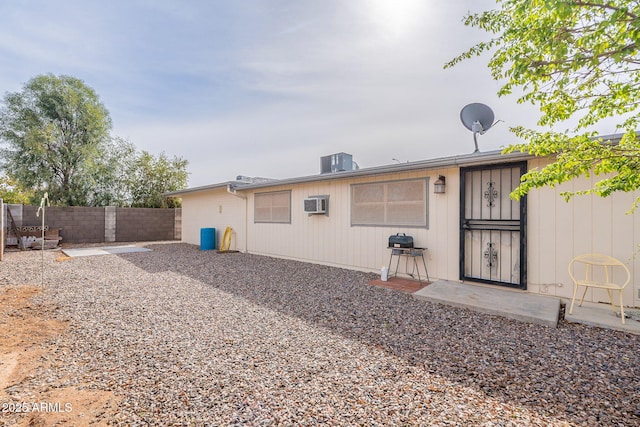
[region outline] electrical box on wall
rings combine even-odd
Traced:
[[[311,214],[328,214],[328,196],[311,196],[311,197],[304,199],[304,212]]]

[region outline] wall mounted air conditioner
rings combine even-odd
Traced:
[[[328,210],[328,197],[320,196],[312,197],[304,199],[304,212],[311,214],[326,214]]]

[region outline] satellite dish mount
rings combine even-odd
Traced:
[[[477,134],[483,134],[493,126],[495,117],[491,108],[484,104],[480,103],[472,103],[467,105],[461,110],[460,115],[461,120],[464,126],[473,133],[475,148],[474,154],[475,153],[479,152],[477,140]]]

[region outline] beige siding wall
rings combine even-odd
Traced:
[[[625,305],[640,306],[638,296],[640,276],[640,212],[632,215],[626,214],[640,193],[619,193],[606,198],[595,196],[576,196],[567,203],[560,195],[561,191],[586,189],[600,178],[594,177],[589,179],[576,180],[554,188],[545,188],[532,191],[528,197],[528,291],[536,293],[571,298],[572,290],[572,283],[567,271],[567,265],[574,256],[583,253],[601,253],[613,256],[626,263],[632,274],[632,280],[625,290],[623,297]],[[609,301],[605,290],[587,290],[586,300],[596,302]],[[544,167],[543,160],[530,160],[530,167]]]
[[[254,189],[245,193],[246,200],[227,193],[225,189],[188,194],[183,197],[183,241],[199,245],[201,227],[216,227],[219,241],[226,225],[234,228],[232,248],[259,254],[375,272],[389,263],[388,236],[402,231],[414,237],[415,245],[428,248],[425,256],[431,279],[459,280],[459,168],[410,172]],[[559,194],[566,189],[581,190],[595,181],[576,180],[554,189],[548,188],[532,191],[528,197],[527,234],[528,292],[570,298],[573,289],[566,268],[572,257],[581,253],[598,252],[609,254],[627,263],[633,275],[632,282],[624,292],[625,305],[640,306],[640,213],[626,214],[639,194],[618,194],[604,199],[594,196],[579,196],[567,203]],[[350,184],[428,177],[428,227],[350,226]],[[255,193],[282,190],[291,191],[291,224],[253,223],[253,199]],[[309,215],[303,211],[303,199],[315,195],[329,195],[329,215]],[[433,194],[433,183],[439,175],[446,176],[446,194]],[[588,290],[587,301],[607,301],[607,296],[604,291]],[[531,160],[529,167],[540,167],[545,164],[539,160]],[[400,265],[400,272],[404,271],[404,260]]]
[[[248,247],[250,252],[273,256],[288,258],[368,271],[377,271],[389,262],[388,237],[393,234],[403,232],[414,237],[414,245],[428,248],[426,259],[430,276],[455,280],[458,276],[458,221],[459,199],[458,192],[459,174],[457,169],[448,169],[395,174],[387,174],[355,179],[338,180],[269,188],[265,191],[291,190],[292,209],[291,224],[275,224],[253,223],[253,194],[249,195],[249,222]],[[428,197],[429,227],[402,227],[350,226],[350,194],[351,184],[408,179],[412,178],[429,178]],[[303,211],[303,199],[315,195],[329,195],[329,215],[309,215]],[[433,183],[440,174],[447,177],[447,194],[433,195]],[[404,271],[404,261],[401,261],[399,272]]]
[[[245,200],[226,192],[225,188],[183,195],[182,200],[182,242],[200,245],[200,228],[216,228],[216,247],[219,247],[225,228],[229,225],[233,230],[231,249],[245,251]]]

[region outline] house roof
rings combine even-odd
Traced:
[[[521,153],[502,154],[501,149],[492,151],[438,158],[413,162],[399,163],[347,171],[319,174],[307,176],[283,179],[265,180],[260,180],[256,182],[236,181],[229,181],[171,192],[163,194],[167,197],[177,197],[188,194],[216,189],[229,188],[238,191],[261,188],[340,179],[419,170],[454,167],[467,167],[477,165],[503,163],[533,158],[529,154]]]

